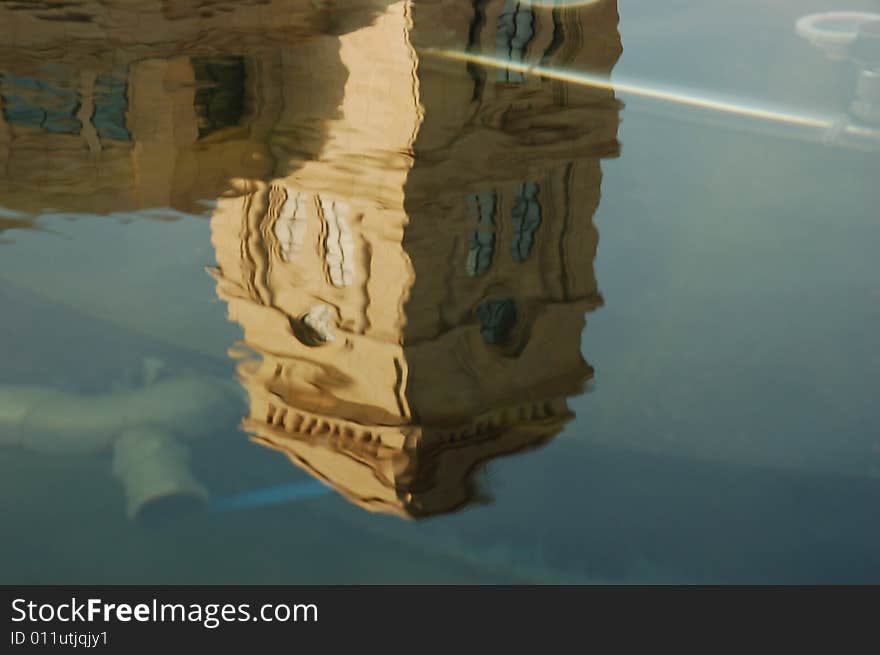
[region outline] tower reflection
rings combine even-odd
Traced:
[[[424,56],[433,48],[461,48],[527,62],[609,74],[621,52],[615,0],[568,7],[533,7],[509,0],[462,2],[388,3],[368,25],[280,50],[270,66],[261,66],[256,94],[275,116],[258,160],[271,171],[239,176],[232,191],[219,198],[211,219],[218,296],[228,303],[229,317],[242,325],[248,353],[237,367],[251,404],[244,426],[256,441],[286,454],[296,464],[366,509],[417,518],[452,511],[479,499],[473,472],[495,457],[540,446],[554,437],[571,417],[566,398],[579,393],[593,372],[579,351],[585,314],[602,304],[593,268],[598,238],[592,219],[600,198],[601,158],[617,155],[618,104],[612,92]],[[200,122],[208,131],[223,115]]]

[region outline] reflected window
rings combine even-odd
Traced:
[[[344,203],[320,198],[322,217],[326,224],[325,261],[327,273],[331,283],[337,287],[346,287],[351,285],[354,277],[354,239],[349,224],[350,207]]]
[[[307,231],[306,197],[302,192],[286,187],[282,190],[285,195],[285,199],[283,203],[273,229],[281,250],[282,259],[287,262],[291,261],[302,249]]]
[[[486,273],[490,268],[494,257],[496,216],[498,202],[497,193],[481,193],[479,194],[470,194],[467,199],[469,213],[475,221],[477,226],[470,238],[467,265],[468,274],[473,277],[477,277]]]
[[[198,89],[196,93],[195,107],[199,125],[199,138],[204,138],[213,133],[228,127],[239,125],[244,117],[245,109],[245,93],[246,75],[244,59],[240,57],[219,57],[210,59],[204,58],[193,58],[192,63]]]
[[[317,347],[334,341],[336,337],[336,329],[337,317],[336,312],[330,305],[320,304],[314,306],[299,319],[291,319],[290,323],[292,330],[299,341],[308,347]]]
[[[536,233],[542,221],[542,210],[539,198],[539,185],[533,182],[523,183],[517,194],[512,211],[513,237],[511,244],[511,255],[516,262],[524,262],[530,254],[535,242]]]
[[[469,27],[467,52],[472,53],[480,53],[480,35],[486,22],[485,12],[484,10],[487,0],[472,0],[473,12],[473,16]],[[487,75],[484,67],[476,64],[472,62],[468,62],[467,67],[468,72],[474,84],[472,98],[473,101],[479,101],[482,97]]]
[[[542,58],[541,65],[546,66],[551,65],[551,60],[562,48],[565,43],[566,39],[565,27],[560,15],[559,9],[554,9],[552,13],[553,27],[552,39]]]
[[[128,93],[127,70],[123,68],[98,75],[95,82],[94,100],[95,108],[91,121],[100,139],[105,140],[130,141],[131,135],[126,126],[126,115],[128,104]]]
[[[508,344],[517,321],[517,311],[515,302],[511,299],[495,299],[486,301],[477,307],[476,314],[481,326],[481,334],[486,344],[491,345],[503,346]]]
[[[3,115],[8,124],[24,127],[42,129],[51,133],[77,135],[81,133],[82,123],[77,117],[81,102],[79,94],[66,79],[41,79],[33,77],[2,74],[0,78],[0,95],[3,101]]]
[[[498,20],[496,36],[496,49],[498,57],[517,64],[524,62],[528,46],[535,34],[535,19],[533,11],[528,2],[522,2],[515,0],[507,0],[504,9]],[[498,69],[498,81],[514,83],[521,83],[525,80],[522,72],[505,69]]]

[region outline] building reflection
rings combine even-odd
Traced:
[[[250,413],[243,425],[256,441],[286,454],[293,462],[366,509],[415,517],[453,511],[480,498],[472,474],[494,457],[538,447],[554,437],[571,417],[567,402],[593,374],[580,351],[584,315],[602,303],[592,266],[598,239],[592,218],[600,196],[600,159],[617,154],[618,105],[612,93],[494,69],[486,70],[432,56],[436,48],[463,48],[518,60],[609,73],[620,53],[615,2],[599,2],[575,8],[540,9],[501,0],[461,9],[461,3],[392,4],[370,25],[334,39],[314,39],[283,62],[284,113],[269,141],[275,175],[238,181],[238,191],[220,199],[211,219],[218,295],[228,303],[230,318],[242,325],[250,356],[239,363],[240,378],[250,397]],[[321,125],[320,139],[305,137]]]
[[[201,203],[222,193],[231,177],[263,178],[276,172],[265,148],[271,131],[282,119],[279,81],[289,44],[359,28],[388,6],[387,0],[347,0],[343,3],[302,0],[253,0],[242,2],[219,0],[181,0],[134,3],[122,0],[100,2],[28,3],[0,3],[0,205],[28,217],[46,211],[108,213],[147,208],[168,208],[190,212],[204,209]]]
[[[150,208],[202,211],[210,200],[217,292],[245,333],[238,375],[251,400],[244,429],[365,509],[418,517],[453,511],[481,498],[472,475],[494,457],[538,447],[555,437],[572,415],[566,403],[593,374],[580,353],[584,316],[602,303],[593,269],[598,237],[592,218],[600,200],[601,159],[618,154],[619,106],[612,92],[550,80],[502,66],[490,69],[445,58],[438,52],[464,50],[519,64],[532,63],[609,74],[621,52],[616,0],[537,8],[514,0],[395,2],[388,0],[267,0],[259,2],[151,2],[134,9],[130,3],[6,3],[0,7],[0,153],[0,229],[25,227],[30,217],[45,211],[109,213]]]

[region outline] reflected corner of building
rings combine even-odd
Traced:
[[[205,51],[157,45],[147,58],[118,48],[112,66],[98,61],[90,49],[57,63],[27,62],[1,77],[0,162],[7,171],[2,192],[26,204],[37,188],[63,197],[58,206],[87,205],[105,190],[108,213],[123,207],[171,207],[187,210],[204,198],[217,197],[210,221],[217,265],[212,272],[231,319],[241,324],[249,355],[238,364],[239,377],[251,400],[243,426],[256,441],[285,453],[292,461],[365,509],[415,518],[457,510],[481,498],[473,473],[492,458],[541,446],[556,436],[572,415],[567,402],[594,373],[580,353],[584,316],[602,303],[593,267],[599,237],[592,218],[600,199],[601,159],[618,155],[619,105],[611,90],[571,85],[502,67],[491,69],[434,55],[455,48],[516,62],[609,74],[621,52],[616,0],[565,6],[533,6],[510,0],[442,1],[431,3],[371,2],[358,20],[337,20],[338,30],[306,29],[294,46],[276,38],[246,39]]]
[[[249,184],[219,203],[212,220],[218,294],[228,303],[230,318],[244,326],[244,342],[255,355],[239,363],[239,376],[251,399],[244,427],[260,443],[285,453],[293,462],[368,510],[416,518],[454,511],[480,499],[473,473],[492,458],[541,446],[557,435],[572,415],[567,403],[594,373],[580,353],[584,316],[602,303],[593,267],[599,237],[592,220],[600,199],[601,159],[617,155],[618,106],[614,93],[428,57],[424,52],[457,43],[524,61],[540,61],[609,73],[620,53],[615,3],[607,2],[579,8],[538,10],[513,2],[475,2],[467,13],[449,5],[392,4],[373,24],[341,36],[322,58],[320,41],[302,62],[335,61],[346,72],[338,102],[322,103],[322,93],[303,93],[315,106],[301,109],[303,117],[324,115],[320,149],[288,158],[275,147],[276,176]],[[306,73],[289,70],[284,83],[301,90],[309,84]],[[291,119],[285,129],[296,131],[309,122]]]

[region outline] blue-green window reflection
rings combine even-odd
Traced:
[[[469,213],[475,219],[477,226],[470,238],[467,262],[467,270],[469,275],[476,277],[483,275],[490,269],[494,257],[495,243],[495,219],[498,201],[497,194],[493,193],[481,193],[479,194],[470,194],[467,199]]]
[[[527,2],[520,2],[516,0],[507,0],[503,11],[498,20],[496,35],[496,50],[499,58],[518,64],[524,61],[527,49],[535,34],[535,19],[533,11]],[[505,82],[520,83],[524,81],[524,76],[522,72],[503,69],[498,70],[498,79]]]
[[[535,242],[536,233],[542,221],[542,209],[540,204],[539,195],[540,188],[538,184],[533,182],[527,182],[521,186],[515,199],[512,211],[513,237],[511,244],[511,255],[515,261],[522,262],[526,260],[531,252]]]
[[[212,58],[194,58],[192,62],[198,87],[196,94],[195,106],[199,122],[199,138],[203,138],[224,128],[239,125],[245,115],[245,94],[246,74],[244,58],[236,56]]]
[[[131,141],[131,135],[126,126],[126,114],[128,106],[128,96],[127,69],[122,68],[101,74],[96,77],[94,96],[95,109],[92,118],[92,123],[95,128],[100,139],[105,139],[121,141]]]
[[[79,134],[82,126],[77,116],[80,105],[79,93],[63,78],[49,80],[26,76],[2,75],[0,79],[0,94],[3,100],[3,112],[6,122],[11,125],[41,129],[51,133],[62,134]]]
[[[496,299],[486,301],[477,307],[476,314],[481,326],[481,334],[485,342],[489,345],[496,345],[501,346],[506,345],[509,341],[517,320],[517,311],[515,302],[510,298]]]

